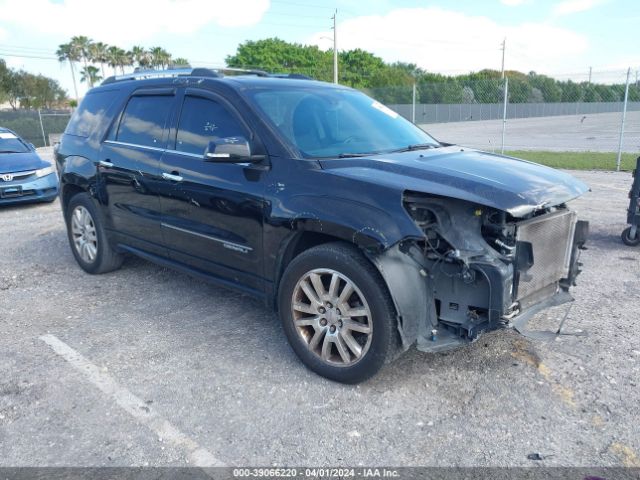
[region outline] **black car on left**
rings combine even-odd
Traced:
[[[28,202],[35,202],[39,201],[52,202],[57,197],[58,189],[58,177],[55,167],[49,162],[43,160],[36,152],[34,146],[20,138],[16,133],[8,129],[0,127],[0,205]]]

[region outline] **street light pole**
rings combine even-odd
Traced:
[[[336,26],[337,8],[332,18],[333,20],[333,73],[334,83],[338,85],[338,61],[337,38],[337,30]]]

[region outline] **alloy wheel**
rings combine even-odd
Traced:
[[[96,228],[92,217],[89,211],[84,206],[80,205],[73,210],[71,217],[71,230],[73,238],[74,248],[83,261],[88,263],[92,263],[96,260],[98,244]]]
[[[328,269],[315,269],[302,276],[295,286],[291,302],[292,316],[297,331],[309,350],[315,354],[323,361],[334,366],[348,367],[353,365],[363,358],[371,345],[373,330],[371,311],[364,296],[352,280],[339,272]]]

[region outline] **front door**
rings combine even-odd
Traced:
[[[178,117],[174,148],[169,148],[161,160],[161,170],[171,188],[164,188],[160,198],[163,215],[162,230],[171,258],[214,275],[225,281],[259,291],[262,287],[262,249],[264,169],[248,164],[229,164],[206,162],[204,154],[208,143],[214,139],[241,136],[250,139],[250,134],[239,116],[224,99],[208,91],[187,88]]]

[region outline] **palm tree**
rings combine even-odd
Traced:
[[[70,43],[65,44],[60,44],[56,52],[58,59],[61,63],[68,62],[70,67],[74,88],[75,97],[77,102],[79,98],[78,95],[77,84],[75,74],[75,67],[74,63],[80,60],[79,56]]]
[[[135,62],[135,59],[133,53],[130,51],[125,51],[126,59],[126,66],[133,66]]]
[[[178,57],[171,60],[171,65],[169,66],[176,67],[190,67],[190,63],[187,59],[182,57]]]
[[[134,60],[137,64],[137,66],[143,68],[149,66],[150,62],[150,56],[148,51],[144,47],[138,46],[134,46],[131,50],[131,54]]]
[[[125,75],[124,74],[124,67],[130,65],[130,58],[127,51],[123,50],[125,49],[118,48],[117,51],[116,55],[117,65],[119,66],[121,70],[121,74]]]
[[[87,82],[92,88],[95,83],[99,82],[103,78],[99,74],[99,69],[94,66],[90,65],[85,67],[81,70],[81,79],[80,77],[81,82]]]
[[[115,46],[111,46],[107,48],[106,57],[106,62],[109,66],[109,67],[113,68],[113,74],[117,76],[117,71],[116,69],[119,65],[119,53],[120,49]]]
[[[154,68],[164,68],[170,64],[171,60],[171,54],[161,47],[154,47],[149,50],[152,60],[150,65]]]
[[[162,68],[166,69],[167,68],[168,68],[171,63],[172,59],[172,54],[165,50],[163,50],[161,57],[162,64]]]
[[[83,62],[85,71],[87,70],[90,54],[89,50],[92,43],[92,40],[85,36],[74,36],[71,40],[70,44],[75,51]],[[90,87],[93,87],[93,83],[91,81],[91,77],[88,77]]]
[[[102,76],[104,79],[105,75],[104,65],[107,61],[107,53],[108,45],[102,42],[97,42],[89,45],[89,52],[90,60],[94,63],[99,63],[100,65]]]

